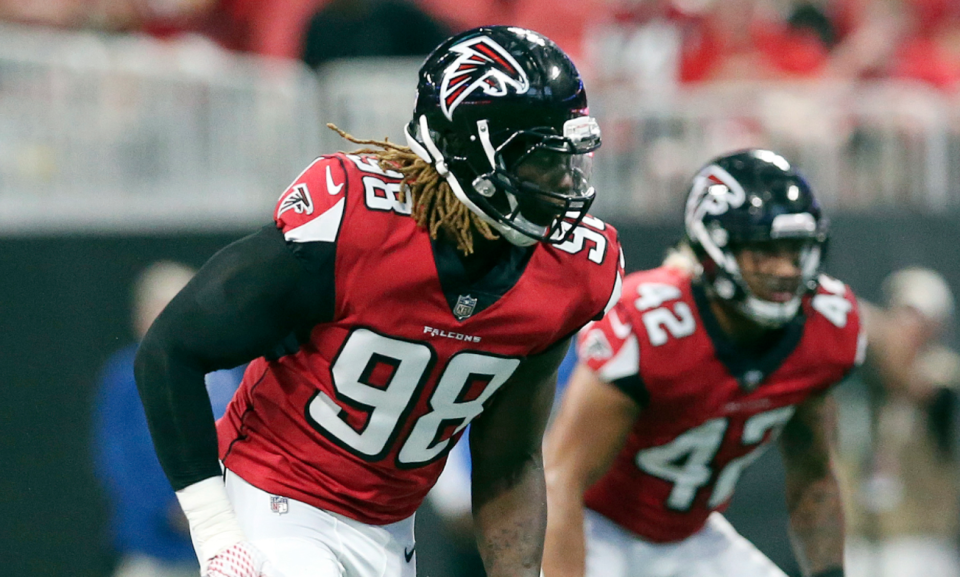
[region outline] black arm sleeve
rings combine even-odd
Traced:
[[[135,361],[135,375],[156,451],[163,468],[175,491],[220,473],[214,420],[203,376],[215,370],[237,366],[263,355],[276,356],[290,351],[291,334],[304,341],[315,324],[332,320],[334,307],[333,265],[335,245],[331,243],[311,243],[310,263],[305,263],[303,251],[290,249],[280,231],[270,224],[258,232],[235,242],[215,254],[157,318],[142,342]]]

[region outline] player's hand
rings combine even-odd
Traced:
[[[208,561],[200,576],[205,577],[283,577],[281,573],[274,569],[263,553],[250,543],[245,541],[240,541],[218,553]]]

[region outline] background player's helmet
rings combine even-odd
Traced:
[[[591,155],[600,145],[600,130],[595,120],[588,115],[586,94],[579,73],[567,55],[551,41],[538,33],[517,27],[489,26],[463,32],[445,41],[428,56],[420,70],[414,114],[405,131],[409,145],[423,159],[431,162],[451,187],[457,198],[514,244],[528,246],[540,241],[562,242],[585,215],[596,193],[589,183]]]
[[[779,326],[792,319],[798,313],[803,294],[816,288],[828,237],[828,223],[808,183],[782,156],[767,150],[751,149],[716,158],[699,171],[694,178],[687,200],[685,214],[685,234],[702,267],[702,279],[713,295],[734,304],[739,311],[749,318],[766,326]],[[738,248],[747,244],[783,240],[795,241],[803,241],[800,255],[801,283],[794,297],[783,303],[767,301],[756,297],[743,280],[735,255]]]

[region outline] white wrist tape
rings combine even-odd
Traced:
[[[202,567],[219,552],[246,539],[226,492],[223,480],[219,477],[211,477],[176,492],[177,497],[189,524],[190,531],[198,557]]]

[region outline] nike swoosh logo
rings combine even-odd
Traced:
[[[326,180],[327,192],[331,195],[338,195],[344,184],[334,185],[331,169],[330,166],[326,166]]]
[[[414,555],[416,546],[414,544],[414,547],[408,551],[405,547],[404,549],[404,553],[405,559],[407,563],[411,562],[412,559]]]

